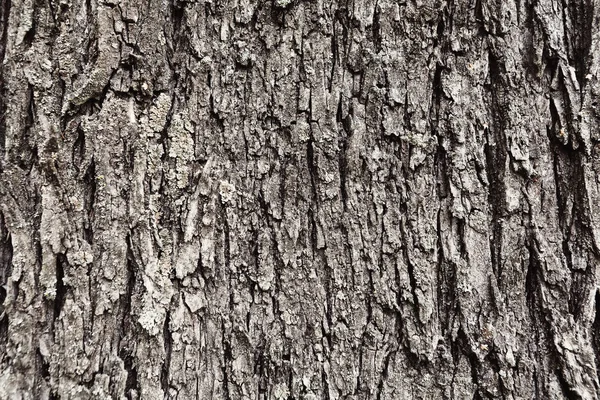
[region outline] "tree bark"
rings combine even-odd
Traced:
[[[600,361],[600,109],[600,0],[274,0],[270,1],[0,0],[0,399],[597,399],[600,395],[598,368]]]

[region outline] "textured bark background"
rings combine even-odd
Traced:
[[[594,399],[599,397],[600,335],[600,109],[600,0],[209,0],[187,1],[173,0],[0,0],[0,399]]]

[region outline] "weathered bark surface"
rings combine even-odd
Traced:
[[[600,293],[597,273],[600,259],[600,0],[276,0],[270,1],[0,0],[0,386],[0,399],[591,399],[600,397]]]

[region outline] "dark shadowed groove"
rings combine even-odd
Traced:
[[[329,76],[328,85],[327,83],[329,93],[331,93],[333,86],[333,81],[336,67],[338,66],[339,60],[339,52],[337,31],[336,31],[338,20],[337,22],[337,18],[333,17],[333,23],[331,39],[331,56],[332,60],[331,65]]]
[[[265,337],[261,337],[258,346],[255,347],[254,352],[254,358],[253,362],[254,368],[254,373],[258,378],[258,388],[259,396],[262,395],[266,397],[268,393],[269,383],[269,372],[270,360],[269,355],[266,351],[265,347],[266,345],[266,341]]]
[[[93,157],[83,177],[83,182],[86,188],[84,192],[84,208],[87,214],[83,224],[83,237],[91,246],[94,241],[94,232],[93,228],[94,222],[94,208],[96,197],[96,191],[97,187],[95,161]]]
[[[123,359],[124,367],[127,372],[127,376],[125,384],[125,396],[127,400],[132,400],[138,397],[136,395],[134,398],[134,390],[136,393],[140,391],[139,390],[138,375],[133,354],[131,354],[131,350],[128,352],[122,350],[119,355]]]
[[[441,235],[442,227],[441,217],[442,209],[438,211],[437,228],[438,233],[437,238],[438,245],[437,249],[438,253],[438,271],[437,275],[438,289],[437,287],[438,297],[437,307],[440,315],[440,326],[443,337],[446,337],[452,333],[450,325],[453,313],[456,309],[457,305],[457,278],[457,268],[453,262],[445,259],[443,251],[442,239]]]
[[[592,234],[587,227],[593,226],[590,216],[590,211],[585,205],[588,201],[586,197],[586,189],[584,179],[583,160],[580,152],[564,145],[548,129],[548,136],[552,153],[552,164],[555,187],[555,191],[558,219],[561,236],[561,248],[564,261],[572,276],[572,283],[569,288],[569,297],[568,301],[569,311],[577,322],[585,312],[587,297],[590,287],[594,283],[593,273],[590,268],[583,271],[576,270],[573,261],[573,255],[589,246],[585,243],[592,243]]]
[[[173,67],[170,62],[175,59],[175,54],[182,51],[182,47],[185,47],[182,52],[186,52],[189,47],[188,38],[185,34],[185,31],[187,27],[187,22],[185,18],[186,14],[185,10],[187,2],[176,0],[172,0],[170,7],[172,32],[171,42],[173,43],[173,48],[168,47],[168,55],[167,60],[173,69]]]
[[[6,108],[7,104],[6,93],[6,88],[4,76],[5,72],[4,65],[8,35],[8,23],[11,7],[11,0],[0,0],[0,173],[4,169],[3,163],[6,139]]]
[[[53,306],[54,313],[53,314],[54,324],[56,321],[60,316],[66,300],[66,287],[63,281],[65,268],[67,265],[67,257],[61,253],[57,255],[56,264],[56,285],[55,287],[56,291]]]
[[[232,367],[233,357],[231,340],[232,332],[227,330],[225,323],[223,319],[230,318],[234,313],[234,305],[235,307],[234,296],[235,292],[233,289],[233,274],[231,270],[231,255],[230,228],[227,213],[227,205],[221,202],[218,225],[220,224],[223,237],[223,262],[221,274],[221,279],[226,280],[229,290],[228,307],[230,315],[225,315],[221,317],[222,344],[223,346],[223,360],[222,371],[224,379],[222,384],[225,400],[232,400],[231,387],[236,384],[231,380],[232,372]]]
[[[7,228],[4,216],[1,212],[0,215],[0,315],[4,311],[3,304],[6,299],[7,295],[6,285],[12,272],[12,263],[13,249],[11,235]]]
[[[562,393],[565,397],[565,399],[570,400],[583,400],[582,396],[572,389],[571,385],[567,381],[564,376],[564,371],[558,368],[555,372],[558,379]]]
[[[534,383],[534,388],[535,398],[534,396],[533,400],[541,400],[542,398],[540,395],[540,390],[539,379],[537,371],[537,369],[534,365],[533,377]]]
[[[26,111],[26,115],[24,123],[23,134],[17,137],[14,143],[14,151],[10,153],[15,155],[14,157],[20,168],[30,172],[38,159],[38,155],[37,146],[33,143],[35,135],[33,128],[35,123],[36,107],[34,92],[34,86],[28,83],[26,100],[27,104]]]
[[[41,398],[41,391],[43,387],[48,385],[50,380],[50,367],[49,360],[46,360],[41,353],[38,346],[35,353],[35,370],[36,372],[34,378],[34,391],[33,395],[35,399]]]
[[[510,388],[505,387],[504,380],[500,377],[500,373],[502,369],[502,365],[501,356],[503,359],[503,354],[499,354],[500,350],[494,346],[485,358],[484,360],[487,364],[487,365],[491,366],[495,374],[499,377],[497,386],[500,392],[501,399],[506,399],[510,397],[507,394],[507,388],[510,392]],[[497,396],[493,396],[492,397],[490,393],[486,393],[492,398],[497,398]]]
[[[539,270],[535,253],[532,247],[534,244],[529,244],[529,257],[525,281],[525,291],[528,308],[531,320],[535,323],[541,316],[537,314],[538,306],[539,274]]]
[[[594,302],[594,320],[591,327],[591,335],[592,339],[591,341],[592,347],[594,351],[595,359],[596,374],[600,376],[600,291],[596,290]]]
[[[8,294],[6,285],[7,285],[12,273],[12,263],[13,251],[12,240],[4,219],[4,215],[0,214],[0,363],[5,353],[8,336],[8,316],[6,312],[6,306],[5,302]]]
[[[351,135],[351,110],[349,110],[349,114],[343,118],[341,93],[340,95],[336,117],[339,126],[340,124],[343,132],[340,132],[338,161],[340,182],[340,191],[341,199],[344,210],[347,210],[347,203],[348,199],[347,188],[348,163],[347,156],[348,141]]]
[[[36,351],[36,363],[38,364],[35,369],[39,369],[40,375],[44,380],[49,380],[50,378],[50,372],[49,370],[50,366],[48,361],[44,359],[39,349],[39,347]]]
[[[562,392],[566,399],[571,400],[577,400],[582,398],[573,388],[572,385],[565,376],[565,370],[570,368],[567,361],[557,348],[555,342],[555,328],[553,324],[554,317],[552,315],[553,311],[547,308],[543,301],[543,297],[541,291],[542,280],[541,269],[542,268],[538,246],[532,230],[530,229],[527,246],[529,250],[529,265],[526,280],[526,293],[529,312],[532,323],[536,330],[537,334],[535,339],[538,346],[543,346],[544,341],[549,351],[546,355],[550,360],[552,364]]]
[[[76,129],[77,136],[73,144],[72,149],[72,163],[74,167],[76,172],[78,173],[80,172],[81,164],[84,160],[86,140],[85,139],[85,133],[80,124],[79,123]]]
[[[566,2],[568,12],[574,29],[566,31],[573,35],[570,37],[571,41],[569,48],[571,51],[570,63],[575,69],[578,81],[582,90],[585,82],[585,75],[587,74],[590,50],[592,42],[593,22],[593,16],[594,12],[593,1],[589,0],[576,0]]]
[[[125,294],[120,300],[122,312],[121,326],[119,327],[120,341],[119,357],[123,360],[127,376],[125,384],[125,398],[132,400],[134,397],[132,391],[139,391],[137,367],[135,363],[135,350],[130,346],[134,346],[130,340],[134,333],[135,325],[131,315],[131,306],[134,301],[136,278],[136,274],[139,269],[132,250],[131,236],[128,234],[126,239],[127,245],[127,284]]]
[[[315,212],[318,204],[318,196],[317,183],[319,178],[318,173],[315,157],[315,141],[312,126],[310,124],[309,129],[309,139],[307,145],[306,152],[307,166],[311,185],[312,201],[311,203],[314,208],[315,206]],[[308,123],[312,124],[312,93],[309,102],[309,110],[311,110],[309,114]]]
[[[324,368],[321,368],[321,378],[323,386],[323,399],[326,400],[330,400],[329,389],[329,384],[326,372],[325,372]]]
[[[482,26],[485,20],[483,13],[482,0],[475,0],[475,4],[474,9],[475,20]]]
[[[456,218],[454,219],[456,226],[456,236],[459,242],[458,250],[459,250],[462,259],[468,262],[468,253],[466,245],[466,221],[462,218]]]
[[[490,245],[492,266],[496,279],[501,279],[503,274],[501,258],[502,254],[502,225],[501,221],[506,206],[505,201],[505,195],[506,189],[503,177],[505,173],[504,169],[506,164],[506,150],[503,145],[498,144],[497,137],[492,139],[490,129],[485,129],[487,140],[484,149],[486,160],[486,168],[488,183],[488,200],[491,210],[491,233],[489,241]]]
[[[24,36],[22,42],[25,49],[29,49],[33,44],[36,35],[37,29],[37,21],[39,18],[40,8],[44,7],[41,0],[33,0],[32,5],[33,9],[31,21],[31,26]],[[47,1],[48,5],[50,5],[52,1]]]
[[[232,400],[230,390],[230,386],[231,364],[233,360],[230,340],[226,336],[227,330],[223,322],[221,325],[222,336],[223,354],[223,366],[221,367],[223,375],[223,395],[225,400]]]
[[[169,373],[171,361],[172,349],[172,336],[170,328],[170,311],[167,311],[163,328],[163,343],[165,355],[161,371],[161,385],[165,398],[169,398]]]
[[[382,48],[381,22],[381,8],[376,1],[373,15],[372,28],[373,42],[375,49],[375,53],[381,52]]]
[[[445,69],[444,65],[438,62],[433,73],[431,106],[429,112],[429,119],[433,137],[437,138],[437,144],[434,161],[436,177],[436,190],[440,206],[437,211],[436,226],[436,235],[437,269],[436,276],[437,308],[440,319],[441,332],[444,337],[450,332],[449,326],[452,311],[455,306],[456,270],[452,264],[445,260],[442,233],[442,202],[449,196],[448,155],[444,146],[444,140],[441,127],[440,110],[445,97],[444,93],[443,76]],[[448,41],[446,37],[446,15],[451,20],[451,10],[447,5],[439,14],[434,41],[434,45],[440,48],[444,55],[449,51]]]
[[[490,82],[488,88],[489,110],[492,123],[490,127],[485,127],[486,141],[484,148],[488,186],[488,199],[491,215],[491,233],[489,242],[493,272],[500,285],[501,284],[504,271],[502,269],[502,221],[506,208],[505,200],[506,186],[504,180],[506,173],[506,161],[508,157],[508,152],[505,133],[507,116],[504,92],[506,90],[504,78],[505,68],[500,59],[490,49],[488,53]]]
[[[409,113],[408,108],[409,104],[408,91],[408,87],[406,82],[405,88],[406,92],[404,100],[403,111],[403,119],[404,129],[408,131],[412,131],[413,127],[411,121],[411,117],[412,113]]]
[[[468,337],[462,326],[458,331],[456,339],[452,343],[454,359],[456,360],[460,357],[459,353],[462,353],[468,360],[470,367],[470,372],[472,381],[475,385],[476,389],[473,399],[482,400],[481,390],[480,373],[481,366],[477,356],[470,346]]]
[[[384,360],[383,369],[380,375],[380,378],[376,390],[376,400],[382,400],[382,394],[384,387],[385,382],[389,375],[389,366],[392,359],[396,354],[397,352],[396,350],[392,350],[386,354]]]

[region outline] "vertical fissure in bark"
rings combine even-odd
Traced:
[[[207,270],[209,269],[205,266],[202,255],[202,250],[201,245],[199,250],[198,248],[198,260],[197,264],[196,273],[198,273],[204,282],[204,283],[208,285],[208,284],[213,283],[211,278],[212,276],[211,271]]]
[[[500,57],[496,54],[499,50],[488,49],[489,79],[489,94],[491,98],[491,102],[490,106],[492,114],[492,120],[494,124],[495,141],[499,146],[506,147],[504,132],[506,128],[506,114],[505,93],[506,89],[505,87],[504,76],[506,69]]]
[[[337,31],[337,20],[335,17],[332,22],[333,25],[331,35],[331,67],[329,73],[329,78],[327,84],[327,89],[330,94],[334,86],[333,85],[334,77],[336,68],[339,62],[339,53]]]
[[[34,0],[32,3],[33,11],[32,9],[31,23],[31,27],[27,31],[23,37],[22,43],[26,49],[30,49],[33,44],[35,37],[37,29],[37,21],[39,18],[39,10],[43,5],[40,0]],[[48,5],[50,5],[51,1],[47,1]]]
[[[44,366],[44,361],[39,349],[36,349],[34,359],[34,368],[35,373],[33,375],[33,382],[34,382],[32,395],[36,398],[40,398],[43,382],[41,382],[45,380],[45,374],[48,373],[47,367]]]
[[[7,129],[6,122],[7,104],[6,81],[4,77],[5,73],[5,64],[4,62],[8,37],[8,23],[11,6],[11,0],[0,0],[0,174],[4,168],[4,157],[6,138],[6,133]]]
[[[216,107],[215,101],[213,93],[214,87],[215,82],[213,82],[213,73],[210,71],[208,71],[207,76],[207,85],[209,92],[208,105],[208,109],[210,118],[219,128],[222,131],[224,127],[222,118],[220,116]]]
[[[65,268],[67,265],[67,259],[64,253],[58,253],[56,259],[56,278],[55,289],[56,291],[53,304],[53,314],[54,324],[60,316],[65,304],[66,298],[66,286],[63,281]]]
[[[403,125],[405,130],[408,131],[412,131],[413,129],[411,119],[413,112],[409,111],[409,97],[408,83],[405,83],[405,95],[403,109]]]
[[[284,353],[284,366],[286,366],[288,377],[287,375],[287,380],[286,384],[290,394],[288,396],[288,400],[296,400],[296,398],[292,395],[294,386],[293,384],[294,382],[294,371],[292,367],[291,355],[288,353]],[[287,349],[289,350],[292,346],[288,343]]]
[[[321,371],[321,379],[323,386],[323,394],[324,400],[329,400],[331,399],[329,391],[329,384],[327,374],[322,366]]]
[[[487,178],[489,183],[488,190],[488,200],[491,210],[491,234],[489,240],[491,254],[492,268],[496,279],[501,279],[503,274],[501,258],[502,252],[502,219],[506,205],[505,186],[503,177],[506,163],[506,155],[504,147],[498,144],[497,138],[491,138],[491,134],[490,129],[485,128],[487,140],[484,149],[486,160],[486,166]]]
[[[498,387],[501,399],[508,399],[507,390],[511,390],[505,386],[505,381],[501,376],[502,371],[501,354],[499,354],[499,349],[495,346],[493,346],[488,354],[484,359],[492,368],[495,374],[498,378]],[[487,394],[489,398],[497,398],[494,393],[489,393],[488,389]]]
[[[462,354],[468,360],[470,369],[471,378],[475,387],[474,400],[482,400],[479,369],[480,363],[477,356],[470,346],[469,339],[462,326],[458,330],[456,340],[452,342],[453,359],[457,361]]]
[[[564,375],[564,370],[560,368],[554,371],[560,385],[561,390],[563,394],[567,400],[584,400],[572,387],[567,381]]]
[[[567,57],[571,59],[572,57],[572,46],[571,37],[572,33],[571,31],[573,27],[569,20],[569,6],[570,0],[561,0],[555,12],[558,11],[562,20],[562,26],[564,38],[564,42],[563,43],[565,47]]]
[[[163,128],[160,133],[159,139],[159,143],[162,147],[163,152],[161,156],[161,160],[165,165],[169,155],[169,149],[170,145],[169,140],[169,129],[171,126],[173,116],[175,110],[177,97],[175,91],[172,92],[170,106],[168,111],[166,115],[165,124]],[[212,92],[210,97],[211,101],[211,107],[212,105]]]
[[[389,368],[391,361],[398,351],[392,350],[387,353],[384,359],[383,366],[378,382],[376,390],[375,395],[376,400],[382,400],[382,394],[384,390],[384,386],[387,379],[389,375]]]
[[[539,273],[536,255],[533,247],[535,245],[530,237],[528,245],[529,255],[525,280],[525,290],[528,309],[530,318],[532,322],[532,326],[537,326],[536,322],[542,320],[541,316],[538,315],[539,309],[538,299],[539,281]]]
[[[258,388],[259,396],[268,394],[269,376],[269,370],[270,360],[268,354],[265,350],[266,341],[264,336],[261,336],[259,344],[255,347],[253,364],[254,366],[254,374],[258,376]]]
[[[418,286],[415,275],[415,268],[410,258],[409,251],[407,246],[407,242],[408,238],[405,232],[406,226],[405,227],[406,222],[403,218],[403,222],[401,227],[402,241],[404,245],[402,247],[402,251],[403,257],[406,263],[407,270],[413,302],[413,306],[415,311],[415,316],[419,316],[419,305],[417,293],[416,291]],[[407,215],[406,210],[402,215]]]
[[[484,28],[485,17],[484,17],[483,13],[482,0],[475,0],[475,5],[473,10],[474,10],[475,21],[479,23],[480,27],[480,28]]]
[[[94,241],[94,212],[96,197],[97,184],[95,162],[94,158],[92,158],[83,177],[83,182],[85,186],[84,195],[84,202],[83,206],[86,211],[85,217],[83,223],[83,237],[91,246]]]
[[[381,23],[381,8],[377,0],[374,7],[373,19],[372,24],[372,30],[373,42],[376,54],[382,51],[382,46]]]
[[[231,364],[233,360],[230,340],[227,336],[227,330],[223,321],[221,325],[222,335],[223,357],[223,366],[221,367],[223,376],[223,395],[226,400],[232,400],[230,389]]]
[[[171,315],[170,311],[167,311],[163,327],[163,345],[165,356],[162,367],[161,372],[161,385],[165,398],[169,398],[169,389],[170,369],[172,349],[172,336],[170,328],[170,323]]]
[[[533,372],[534,390],[535,396],[533,400],[539,400],[543,399],[539,396],[541,395],[540,390],[538,373],[537,369],[534,365]]]
[[[468,257],[469,255],[467,250],[466,228],[466,223],[465,219],[461,218],[454,218],[456,225],[456,233],[458,241],[458,249],[461,255],[461,257],[464,261],[468,262]]]
[[[34,201],[33,200],[34,205],[35,215],[33,219],[33,224],[35,231],[33,238],[33,243],[35,254],[35,268],[36,272],[34,275],[34,284],[37,291],[40,287],[40,275],[41,269],[43,262],[43,253],[41,237],[42,209],[42,194],[36,191],[33,197]],[[15,296],[17,293],[15,291]]]
[[[600,369],[600,290],[596,290],[594,298],[594,318],[593,322],[591,326],[591,333],[592,339],[591,343],[594,352],[596,373],[599,375]]]
[[[39,371],[40,377],[45,380],[48,381],[50,380],[50,365],[48,361],[43,356],[38,348],[36,351],[36,370]],[[38,389],[39,391],[39,385],[36,385]]]
[[[166,59],[172,69],[173,69],[172,61],[179,61],[175,57],[175,53],[184,52],[188,49],[184,48],[187,44],[187,37],[184,33],[188,23],[185,21],[186,11],[186,3],[179,0],[172,0],[170,7],[172,25],[171,40],[172,46],[167,46],[168,52]]]
[[[232,336],[232,331],[226,328],[225,318],[231,319],[234,314],[235,298],[235,289],[233,284],[234,280],[233,274],[231,270],[230,235],[230,228],[227,213],[227,207],[222,201],[220,212],[220,222],[222,226],[223,242],[223,269],[221,276],[227,279],[229,296],[228,302],[229,316],[223,315],[221,323],[223,352],[223,364],[222,369],[224,380],[223,384],[224,388],[224,395],[226,400],[231,400],[231,385],[233,385],[231,378],[233,357],[231,340]]]
[[[348,193],[347,195],[348,169],[347,151],[348,145],[348,141],[351,135],[351,123],[350,123],[352,108],[348,111],[348,115],[343,116],[342,99],[343,94],[340,95],[336,117],[338,124],[342,128],[339,134],[339,147],[338,160],[340,183],[340,193],[342,205],[344,210],[347,210]]]
[[[318,203],[318,199],[317,180],[319,179],[317,167],[315,157],[315,142],[313,129],[312,110],[312,93],[309,102],[309,110],[311,110],[308,117],[309,129],[309,140],[308,138],[306,153],[307,165],[311,187],[311,192],[312,196],[311,201],[311,208],[317,209]]]
[[[137,399],[137,395],[139,388],[137,368],[135,364],[135,359],[133,355],[130,350],[127,351],[123,350],[123,352],[120,356],[124,363],[124,367],[127,373],[125,384],[125,396],[128,400],[132,400]]]
[[[231,258],[230,245],[231,236],[230,235],[230,227],[228,218],[227,213],[227,206],[222,203],[221,212],[221,219],[223,234],[223,244],[224,268],[223,275],[228,277],[230,285],[232,281],[232,273],[230,267]],[[230,307],[233,307],[233,301],[230,305]],[[233,297],[233,290],[231,294]]]
[[[371,320],[371,315],[372,311],[371,308],[370,299],[371,295],[369,293],[365,302],[367,310],[367,315],[363,330],[361,334],[360,345],[358,351],[358,363],[357,372],[356,385],[354,389],[354,396],[360,393],[362,388],[363,362],[364,352],[366,344],[366,340],[367,330],[370,324]],[[369,269],[369,277],[370,285],[369,283],[370,293],[372,290],[372,281],[371,272]]]
[[[529,250],[529,265],[526,277],[526,292],[528,308],[532,326],[535,327],[537,346],[551,350],[547,355],[551,364],[553,366],[555,375],[559,383],[562,394],[569,400],[577,400],[582,398],[573,388],[566,377],[565,369],[569,368],[568,364],[565,366],[565,361],[556,348],[555,339],[555,329],[552,322],[553,318],[551,314],[553,311],[548,309],[543,303],[543,295],[541,292],[542,279],[540,275],[542,266],[538,249],[536,249],[537,244],[532,232],[530,232],[527,246]]]
[[[439,265],[438,274],[438,294],[439,298],[437,306],[440,317],[440,322],[442,335],[447,339],[452,332],[450,325],[457,306],[457,269],[455,263],[445,259],[443,251],[443,239],[441,235],[442,230],[441,213],[443,212],[441,208],[438,214],[438,220],[437,224],[438,228],[438,261]]]
[[[489,106],[492,124],[484,128],[486,142],[484,146],[484,151],[486,162],[486,169],[488,184],[488,201],[491,213],[491,232],[489,243],[491,254],[492,268],[496,279],[501,280],[504,273],[501,260],[503,240],[502,227],[506,206],[506,189],[504,181],[506,173],[506,162],[509,157],[505,135],[506,121],[504,98],[503,94],[504,90],[503,75],[504,67],[493,51],[489,50],[488,55],[490,84],[488,94],[490,99]]]
[[[444,254],[442,232],[442,203],[449,193],[449,186],[447,154],[443,137],[440,132],[440,109],[444,95],[442,77],[444,66],[439,61],[435,66],[432,84],[432,97],[429,118],[433,137],[437,139],[437,145],[434,160],[436,183],[436,191],[440,206],[437,211],[436,222],[436,251],[437,255],[436,276],[436,291],[438,300],[436,304],[439,317],[442,336],[446,336],[450,319],[450,311],[454,302],[453,295],[454,282],[452,270],[448,269],[449,265],[445,260]],[[434,43],[445,51],[444,35],[445,25],[444,10],[439,16]]]
[[[572,28],[567,30],[570,34],[571,43],[568,44],[571,51],[570,58],[570,63],[575,69],[577,78],[583,94],[583,89],[588,68],[589,54],[592,42],[594,4],[592,0],[576,0],[567,2],[564,12],[568,12],[571,25],[565,28]]]
[[[34,86],[30,84],[27,85],[26,100],[27,102],[26,113],[22,135],[14,139],[15,143],[16,149],[12,154],[20,167],[24,170],[30,172],[38,159],[38,154],[37,145],[31,142],[35,136],[33,130],[35,122],[36,108],[34,92]],[[53,175],[50,179],[56,179]]]
[[[432,98],[430,110],[429,117],[430,122],[433,136],[438,138],[438,146],[441,145],[441,138],[438,131],[439,127],[439,120],[440,116],[439,113],[442,100],[444,96],[442,80],[442,75],[444,67],[437,62],[433,76],[432,85]],[[438,29],[440,25],[443,26],[443,22],[439,22]]]
[[[569,297],[568,301],[569,311],[577,322],[584,311],[583,303],[586,301],[588,277],[586,272],[577,270],[573,263],[572,249],[574,245],[576,249],[582,247],[577,244],[581,235],[585,233],[585,229],[580,229],[587,224],[581,221],[582,213],[579,207],[586,201],[582,198],[585,191],[585,185],[580,178],[583,174],[580,157],[577,151],[561,145],[557,140],[550,138],[552,142],[551,148],[553,152],[553,171],[555,182],[555,193],[557,202],[559,227],[561,234],[561,248],[565,264],[572,276],[572,282],[569,288]]]
[[[139,388],[137,367],[135,363],[134,350],[135,343],[130,339],[133,337],[135,326],[131,313],[131,306],[134,300],[136,281],[136,275],[139,268],[136,263],[133,252],[131,236],[129,233],[126,238],[127,246],[127,281],[124,296],[121,296],[120,301],[122,313],[119,329],[119,357],[123,360],[125,369],[127,373],[125,384],[125,397],[130,400],[136,399]]]
[[[7,286],[12,273],[12,266],[13,250],[12,239],[5,222],[4,214],[0,213],[0,354],[6,354],[6,344],[8,340],[8,323],[7,304],[8,290]],[[0,364],[2,361],[3,356],[0,356]]]
[[[394,327],[396,335],[396,341],[398,351],[402,346],[404,351],[406,334],[405,333],[406,326],[403,318],[402,307],[403,302],[402,283],[401,277],[398,264],[397,262],[394,271],[394,275],[395,287],[397,288],[396,295],[396,305],[394,311]]]
[[[85,133],[80,123],[79,123],[76,129],[77,136],[73,144],[72,149],[72,163],[74,167],[76,172],[79,173],[80,171],[81,165],[84,159],[85,153],[85,148],[86,142],[85,137]]]

